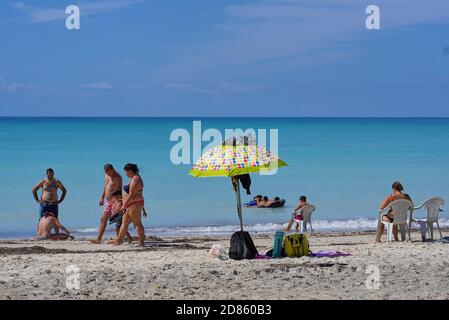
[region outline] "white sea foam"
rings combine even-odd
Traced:
[[[80,229],[76,229],[75,232],[78,233],[96,233],[98,230],[98,228],[82,228]]]
[[[238,225],[223,225],[221,226],[185,226],[159,227],[145,229],[148,235],[166,236],[211,236],[228,235],[240,229]],[[352,231],[362,231],[375,230],[377,226],[377,219],[358,218],[360,219],[338,220],[313,220],[312,224],[313,224],[314,231],[321,232]],[[267,234],[271,234],[285,227],[285,224],[266,223],[266,224],[245,225],[245,230],[252,233]],[[76,233],[88,235],[97,232],[97,228],[85,228],[76,230]],[[449,227],[449,219],[440,219],[440,227]]]

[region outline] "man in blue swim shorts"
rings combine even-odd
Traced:
[[[39,204],[39,219],[43,218],[47,213],[51,213],[54,217],[58,219],[58,208],[59,204],[63,202],[67,193],[66,189],[60,181],[54,177],[54,170],[50,168],[46,172],[46,178],[41,181],[34,187],[32,191],[34,198]],[[58,189],[62,191],[61,197],[62,198],[58,199]],[[42,193],[39,199],[38,192],[39,189],[42,189]],[[55,227],[56,234],[59,232],[59,228],[56,226]]]

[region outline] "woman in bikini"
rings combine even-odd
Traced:
[[[123,204],[122,191],[117,189],[117,190],[113,191],[111,195],[112,196],[111,203],[111,216],[109,219],[110,224],[115,222],[116,228],[116,232],[118,238],[120,231],[122,223],[123,216],[124,214],[122,210],[123,208]],[[133,240],[131,236],[128,231],[126,234],[126,238],[128,239],[128,243],[132,244]]]
[[[403,199],[408,200],[412,202],[411,197],[407,194],[403,193],[404,188],[400,182],[394,182],[392,186],[392,193],[384,199],[380,206],[380,209],[383,210],[393,201]],[[382,220],[388,222],[393,222],[394,217],[394,213],[391,209],[388,213],[382,216]],[[380,231],[378,230],[376,237],[376,242],[380,242],[380,238],[384,230],[384,224],[380,224]],[[398,229],[397,225],[393,225],[393,233],[395,241],[398,241]]]
[[[128,231],[129,224],[131,223],[135,226],[138,236],[140,246],[144,246],[144,241],[145,237],[144,228],[141,221],[141,217],[144,206],[144,201],[143,194],[144,184],[142,178],[140,177],[138,168],[136,164],[127,164],[124,168],[126,176],[130,178],[130,183],[124,186],[125,195],[123,205],[124,214],[122,219],[122,223],[119,234],[116,240],[111,241],[110,243],[117,245],[121,244]]]

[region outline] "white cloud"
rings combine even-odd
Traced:
[[[217,96],[218,92],[208,89],[199,87],[194,85],[181,83],[170,83],[166,85],[165,84],[165,89],[175,90],[186,93],[191,94],[204,94],[208,95]]]
[[[222,24],[213,26],[208,30],[207,39],[202,38],[187,47],[179,48],[180,56],[160,72],[160,78],[165,80],[191,83],[198,79],[210,79],[210,75],[215,75],[220,78],[229,78],[233,76],[251,76],[289,70],[302,65],[308,65],[310,60],[323,63],[358,55],[357,39],[372,35],[377,31],[379,35],[391,29],[427,23],[447,23],[449,16],[449,0],[424,1],[420,0],[377,0],[373,2],[381,8],[381,30],[367,30],[365,26],[366,15],[365,10],[367,5],[372,4],[372,0],[278,0],[262,0],[236,5],[226,6],[226,19]]]
[[[34,23],[39,23],[63,20],[68,16],[65,13],[65,7],[51,8],[45,8],[28,5],[24,2],[16,2],[11,5],[20,10],[28,15],[30,21]],[[112,11],[122,9],[135,4],[146,2],[146,0],[103,0],[99,1],[82,2],[77,4],[80,8],[81,14],[83,16],[98,14]]]
[[[85,83],[80,85],[80,88],[89,89],[94,89],[107,90],[114,89],[115,87],[115,86],[108,82],[102,81],[98,81],[100,82]]]
[[[223,81],[224,82],[219,83],[218,87],[221,91],[231,93],[249,93],[258,92],[268,88],[270,87],[268,85],[255,83],[256,84],[248,84],[250,85],[240,83]]]
[[[179,83],[170,83],[165,85],[165,89],[170,89],[175,90],[186,93],[193,94],[204,94],[214,96],[222,96],[225,94],[237,94],[254,93],[259,92],[270,87],[267,85],[258,83],[250,84],[237,83],[237,82],[222,81],[216,85],[209,86],[211,88],[202,87],[196,86],[198,85]]]
[[[0,90],[6,91],[9,92],[15,92],[20,89],[25,88],[25,85],[21,83],[15,82],[7,82],[1,75],[0,77]]]

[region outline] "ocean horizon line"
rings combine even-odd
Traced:
[[[431,117],[425,116],[384,116],[372,116],[374,117],[366,116],[287,116],[283,117],[279,116],[0,116],[0,119],[194,119],[266,119],[308,119],[312,120],[317,119],[335,119],[339,120],[350,119],[374,120],[391,119],[395,120],[406,119],[411,120],[415,119],[432,120],[439,120],[437,119],[445,120],[449,119],[449,116],[443,116],[439,117],[435,116]]]

